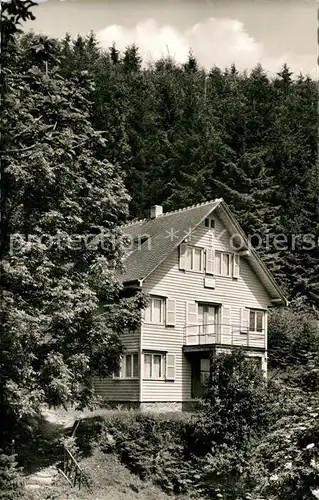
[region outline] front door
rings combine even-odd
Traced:
[[[208,358],[199,357],[194,359],[192,363],[192,398],[198,398],[202,397],[206,387],[207,382],[209,381],[210,371],[210,359]]]

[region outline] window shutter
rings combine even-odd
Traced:
[[[207,333],[209,334],[209,338],[213,337],[213,334],[215,334],[216,320],[216,311],[215,307],[211,306],[208,307],[207,316]]]
[[[166,326],[175,326],[176,318],[176,301],[173,299],[166,298]]]
[[[151,315],[152,299],[150,298],[147,306],[143,311],[143,320],[147,323],[149,323],[151,320]]]
[[[215,250],[212,248],[207,248],[205,253],[206,255],[206,257],[205,270],[207,274],[214,274],[214,272]]]
[[[238,254],[233,254],[233,276],[234,278],[238,278],[239,276],[239,268],[240,258]]]
[[[230,344],[231,342],[231,307],[229,306],[222,306],[221,317],[221,343]],[[225,337],[229,337],[228,339],[226,338],[225,340]]]
[[[182,243],[179,248],[179,269],[185,270],[187,266],[187,247],[186,243]]]
[[[240,321],[240,331],[243,333],[248,333],[249,325],[249,316],[250,312],[249,309],[245,308],[241,308]]]
[[[193,302],[188,302],[187,305],[187,335],[196,335],[197,333],[198,314],[197,313],[197,303]]]
[[[166,379],[169,380],[174,380],[175,378],[175,354],[167,354],[166,357]]]

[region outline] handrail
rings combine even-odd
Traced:
[[[211,344],[217,344],[221,343],[222,337],[222,326],[229,327],[230,331],[229,330],[230,337],[228,341],[230,345],[240,345],[250,347],[259,347],[259,343],[253,341],[251,337],[252,333],[249,329],[249,327],[244,327],[240,324],[222,324],[214,322],[215,323],[197,323],[184,325],[184,343],[185,345],[189,344],[188,339],[194,337],[196,338],[194,345]],[[215,331],[210,332],[208,326],[216,326]],[[265,328],[263,328],[261,332],[255,332],[265,336]],[[212,341],[210,342],[205,341],[205,339],[210,337]],[[189,331],[190,327],[197,331],[191,332]],[[235,335],[237,334],[239,340],[235,341]],[[202,332],[198,327],[201,327]]]
[[[79,489],[80,489],[85,478],[85,475],[83,470],[72,453],[68,447],[66,443],[63,444],[64,451],[63,466],[63,470],[59,468],[58,469],[62,476],[66,479],[70,486],[75,487],[78,482]],[[73,430],[71,437],[73,437],[79,425],[80,421],[79,420],[74,423]]]
[[[80,466],[73,455],[72,454],[70,450],[68,449],[66,445],[64,447],[66,452],[70,457],[76,466],[80,471],[81,473],[83,472]]]

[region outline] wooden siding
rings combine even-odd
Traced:
[[[112,401],[135,402],[139,401],[140,388],[139,387],[139,379],[114,379],[111,377],[102,379],[96,378],[92,379],[95,392],[99,395],[106,401]],[[137,331],[124,334],[121,339],[126,353],[135,352],[139,352],[140,346],[140,332],[138,329]]]
[[[100,379],[95,377],[93,381],[95,391],[98,395],[102,397],[103,401],[134,402],[139,402],[139,379],[118,379],[106,378]]]
[[[215,276],[216,284],[214,289],[204,288],[204,273],[180,270],[178,248],[144,281],[143,291],[155,295],[165,296],[176,300],[176,320],[175,327],[169,327],[147,323],[143,323],[143,350],[153,350],[164,351],[176,355],[175,382],[162,380],[142,379],[142,401],[188,401],[191,397],[191,366],[189,361],[182,351],[184,340],[186,320],[186,302],[191,301],[199,301],[220,304],[231,307],[231,325],[238,325],[238,330],[233,331],[233,343],[238,345],[243,343],[244,335],[240,333],[240,314],[241,308],[267,309],[271,304],[269,295],[244,257],[240,257],[240,276],[236,279],[220,276]],[[220,219],[214,213],[215,229],[206,228],[203,222],[193,233],[190,244],[207,248],[211,245],[216,250],[231,251],[230,240],[230,235],[225,229]],[[255,333],[253,339],[255,347],[265,347],[265,333]],[[231,344],[231,338],[224,335],[220,342],[224,344]]]

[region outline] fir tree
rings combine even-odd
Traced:
[[[117,50],[116,46],[114,42],[110,48],[109,47],[110,57],[113,64],[118,64],[120,61],[120,53],[118,49]]]
[[[123,62],[122,60],[124,72],[130,73],[132,72],[139,71],[141,67],[141,58],[138,53],[138,49],[136,45],[132,43],[132,45],[127,47],[124,53]]]
[[[196,72],[198,69],[198,64],[197,60],[192,51],[191,49],[188,54],[188,57],[186,63],[183,64],[185,71],[194,72]]]

